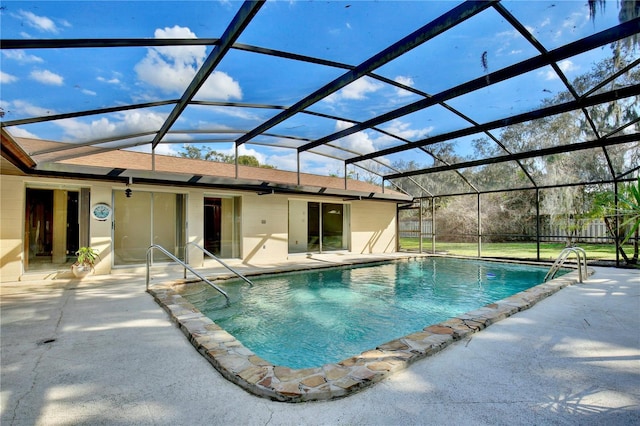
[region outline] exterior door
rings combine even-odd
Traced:
[[[114,265],[133,265],[146,263],[146,253],[151,245],[157,245],[162,247],[178,259],[184,259],[184,250],[186,230],[186,196],[181,194],[157,192],[135,191],[128,198],[124,191],[114,191]],[[152,262],[170,262],[173,260],[158,250],[152,250]]]
[[[80,202],[80,191],[58,189],[52,190],[46,189],[26,188],[25,231],[24,248],[25,271],[52,270],[73,263],[76,252],[80,245],[80,223],[81,219]],[[83,213],[88,216],[88,211]]]
[[[222,217],[221,210],[221,199],[217,198],[205,198],[204,207],[204,238],[205,242],[204,246],[206,250],[217,256],[221,256],[221,233],[222,229],[221,222]]]

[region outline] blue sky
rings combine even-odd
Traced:
[[[205,46],[146,48],[1,50],[0,106],[7,120],[169,99],[178,99],[211,49]],[[460,3],[452,1],[268,1],[239,38],[238,43],[291,52],[355,66]],[[218,38],[242,3],[233,1],[74,1],[3,1],[1,13],[2,39],[97,38]],[[431,94],[537,55],[537,51],[491,8],[375,71],[380,75]],[[233,49],[221,63],[194,99],[288,106],[346,72],[342,69],[299,62]],[[501,3],[549,50],[618,24],[617,2],[609,1],[592,21],[585,1],[506,1]],[[549,66],[509,81],[451,100],[449,104],[480,123],[536,108],[543,99],[565,89],[555,72]],[[165,106],[8,128],[13,135],[71,142],[80,142],[158,130],[173,107]],[[205,133],[171,133],[165,139],[176,143],[159,145],[157,153],[176,154],[186,142],[203,146],[202,139],[234,139],[280,111],[271,109],[189,106],[172,130],[198,129]],[[417,100],[418,96],[365,76],[312,106],[311,110],[355,120],[364,120]],[[383,124],[379,127],[410,141],[470,126],[466,122],[438,105]],[[298,114],[269,130],[272,134],[314,139],[351,126],[347,122]],[[263,136],[241,147],[241,152],[284,170],[296,170],[296,151],[264,145],[275,144],[294,146],[300,144],[289,139]],[[371,129],[347,137],[334,143],[360,154],[403,143]],[[608,46],[559,63],[569,80],[588,71],[595,62],[610,54]],[[303,154],[303,171],[326,173],[342,172],[341,163],[324,156]],[[232,152],[232,142],[218,142],[209,146],[221,152]],[[354,155],[326,147],[319,150],[344,159]],[[459,153],[467,153],[471,137],[457,142]],[[429,158],[416,158],[411,150],[403,158],[429,164]],[[481,63],[485,51],[487,69]],[[148,136],[127,141],[149,140]]]

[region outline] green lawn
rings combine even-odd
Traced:
[[[537,253],[536,243],[528,242],[511,242],[507,243],[482,243],[482,257],[488,257],[531,259],[536,259]],[[445,252],[449,254],[474,257],[478,255],[477,245],[474,243],[454,243],[436,242],[436,252]],[[614,245],[596,244],[579,244],[586,252],[588,260],[615,260],[616,256]],[[560,253],[565,247],[565,243],[540,243],[540,259],[544,261],[547,260],[551,261],[555,260]],[[418,250],[419,244],[417,238],[400,238],[401,250],[415,251]],[[427,252],[431,250],[431,241],[423,241],[423,251]],[[633,254],[633,249],[629,245],[629,251],[625,250],[629,256]]]

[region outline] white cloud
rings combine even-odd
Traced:
[[[190,83],[205,60],[207,55],[205,46],[170,46],[166,47],[155,47],[147,49],[147,55],[134,67],[139,80],[161,90],[166,93],[173,93],[181,95]],[[200,99],[219,100],[242,99],[242,91],[238,82],[224,72],[213,71],[198,92],[196,96]],[[157,29],[154,34],[156,38],[197,38],[189,28],[175,26],[171,28]]]
[[[257,114],[249,109],[244,108],[224,107],[201,105],[192,105],[189,109],[196,111],[202,112],[210,117],[214,117],[218,115],[223,115],[236,118],[239,118],[246,121],[251,122],[257,125],[263,121],[264,117],[259,114]],[[205,128],[218,128],[219,124],[208,121],[198,126]]]
[[[86,95],[92,96],[96,96],[98,94],[94,91],[93,91],[86,89],[82,89],[82,93]]]
[[[38,136],[20,127],[12,127],[10,132],[13,137],[26,138],[40,139]]]
[[[388,126],[386,126],[384,130],[385,130],[392,134],[408,140],[412,140],[413,141],[422,139],[428,136],[433,130],[433,126],[428,127],[419,129],[414,129],[410,128],[411,124],[402,121],[398,119],[395,119],[390,122]]]
[[[571,61],[569,60],[565,60],[558,63],[558,65],[562,72],[566,74],[576,71],[580,68]],[[546,71],[541,71],[537,74],[541,76],[546,80],[552,80],[559,79],[559,77],[555,71],[549,67]]]
[[[520,37],[520,33],[517,30],[513,29],[511,30],[498,32],[496,35],[496,38],[511,38],[515,39]],[[531,28],[528,28],[529,31],[531,31]]]
[[[335,144],[362,154],[372,153],[375,149],[374,142],[367,133],[360,131],[362,132],[357,132],[337,140]],[[352,123],[341,121],[336,121],[335,131],[340,131],[352,127]]]
[[[58,33],[59,30],[53,20],[47,17],[35,15],[34,13],[28,11],[20,10],[18,13],[19,17],[24,20],[28,26],[32,27],[38,30],[43,32]]]
[[[77,119],[71,119],[59,120],[54,123],[58,125],[63,129],[65,138],[72,141],[86,141],[94,140],[158,130],[162,125],[166,118],[166,114],[161,114],[140,110],[134,110],[132,111],[124,111],[109,118],[103,117],[87,122]],[[144,140],[149,140],[147,135]],[[126,142],[132,142],[131,139]]]
[[[51,85],[55,85],[59,86],[63,85],[63,77],[48,70],[35,70],[30,73],[31,78],[41,83]]]
[[[256,158],[260,164],[267,164],[274,165],[276,164],[267,163],[267,156],[260,152],[254,149],[248,148],[244,144],[238,147],[238,155],[241,156],[243,155],[252,156]],[[235,147],[225,149],[223,148],[213,149],[216,151],[223,154],[231,156],[235,156]]]
[[[337,176],[344,175],[344,166],[342,161],[308,152],[301,153],[301,172],[324,176],[328,176],[335,173]]]
[[[19,115],[38,116],[44,116],[57,114],[55,110],[48,109],[33,105],[28,102],[20,100],[13,100],[13,108],[17,111]]]
[[[4,57],[11,60],[15,60],[21,63],[42,63],[44,59],[34,55],[28,54],[23,50],[20,49],[16,50],[3,50],[2,53]]]
[[[115,77],[110,79],[107,79],[103,77],[97,77],[97,80],[104,83],[111,84],[119,84],[120,82],[120,80],[119,79]]]
[[[271,155],[267,156],[266,164],[274,166],[280,170],[297,171],[298,163],[298,157],[296,152],[292,150],[290,153],[285,154]],[[308,165],[301,159],[301,171],[308,172]]]
[[[589,15],[587,11],[588,9],[584,7],[585,12],[582,13],[578,12],[573,13],[567,18],[563,21],[562,27],[566,28],[571,30],[577,27],[580,27],[589,21]]]
[[[168,145],[158,144],[155,149],[155,153],[159,155],[167,155],[174,156],[178,154],[178,151],[174,149],[174,145]]]
[[[219,71],[213,71],[208,78],[204,85],[200,89],[196,95],[197,99],[223,100],[238,99],[238,100],[242,99],[243,94],[239,84],[231,77],[226,73]]]
[[[410,77],[402,76],[398,76],[393,80],[396,82],[404,85],[409,87],[413,87],[415,83],[414,84],[414,80]],[[412,95],[413,93],[408,91],[404,89],[397,88],[396,93],[397,96],[403,97]]]
[[[18,78],[10,74],[0,71],[0,83],[5,84],[13,83],[19,80],[18,79]]]
[[[558,65],[562,71],[566,73],[575,71],[579,69],[579,66],[577,66],[570,60],[566,60],[559,62]]]
[[[367,94],[375,92],[383,87],[382,84],[380,84],[367,77],[363,77],[346,86],[336,92],[325,98],[326,101],[331,102],[337,102],[341,100],[359,100],[366,99]]]

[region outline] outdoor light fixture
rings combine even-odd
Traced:
[[[126,186],[125,193],[126,198],[130,198],[132,195],[132,190],[129,186],[133,183],[132,181],[132,177],[129,177],[129,181]]]

